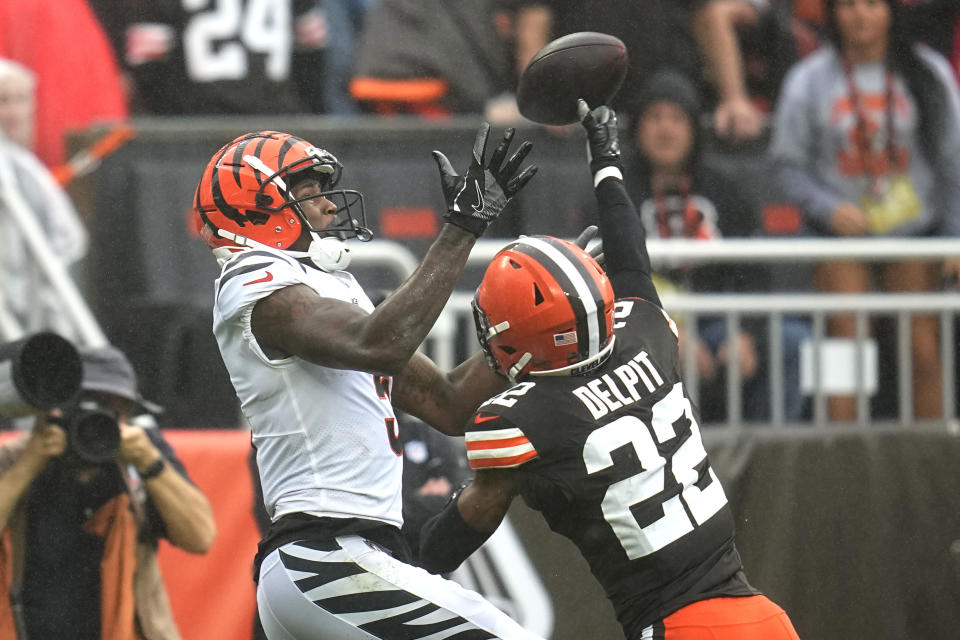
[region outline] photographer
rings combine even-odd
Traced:
[[[157,541],[161,536],[190,553],[205,554],[216,535],[213,514],[206,497],[188,480],[180,461],[154,424],[148,412],[158,410],[139,396],[133,369],[126,357],[113,347],[79,350],[83,366],[82,390],[77,403],[38,416],[31,432],[0,447],[0,637],[36,640],[45,638],[166,640],[179,638],[156,562]]]

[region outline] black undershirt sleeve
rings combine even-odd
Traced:
[[[434,574],[442,574],[449,573],[457,569],[463,561],[475,551],[490,537],[491,533],[484,533],[473,530],[463,519],[457,505],[459,490],[449,501],[442,511],[428,520],[423,526],[420,536],[419,555],[415,564]]]
[[[622,180],[616,177],[607,177],[600,182],[595,191],[599,206],[600,229],[605,259],[604,267],[611,281],[616,298],[638,297],[658,305],[662,305],[651,277],[652,269],[646,245],[646,233],[637,211],[626,191]]]

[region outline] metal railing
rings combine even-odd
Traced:
[[[937,422],[953,425],[957,414],[955,402],[955,317],[960,311],[960,295],[956,291],[908,294],[867,293],[854,295],[809,293],[787,294],[662,294],[663,308],[693,324],[698,318],[717,315],[726,319],[728,335],[735,335],[745,317],[763,317],[768,324],[769,342],[767,375],[771,409],[765,423],[779,427],[792,424],[784,415],[782,320],[787,315],[807,318],[811,328],[813,383],[810,393],[812,408],[803,424],[827,425],[827,393],[822,389],[823,367],[821,345],[826,338],[826,318],[833,313],[853,313],[857,330],[853,342],[857,425],[914,424],[910,322],[914,315],[929,314],[939,316],[942,417]],[[749,239],[712,241],[682,240],[648,240],[648,249],[655,268],[678,264],[729,263],[811,263],[823,260],[851,260],[886,262],[909,259],[935,260],[960,255],[960,240],[948,239]],[[867,326],[873,318],[892,316],[896,325],[895,352],[898,414],[892,419],[872,417],[862,355],[871,342]],[[458,354],[470,354],[478,349],[472,327],[470,304],[472,292],[454,292],[424,346],[442,368],[455,366]],[[726,364],[726,426],[740,426],[744,420],[741,393],[743,378],[737,358],[729,358]],[[509,240],[480,240],[466,263],[468,268],[483,268]],[[685,383],[696,400],[700,389],[694,349],[684,350],[682,365]],[[400,281],[414,269],[417,261],[411,255],[402,259],[392,256]],[[356,254],[357,264],[380,264],[373,242],[369,248]]]
[[[893,316],[896,324],[896,348],[898,424],[906,426],[914,423],[910,323],[914,315],[939,315],[942,421],[951,422],[956,416],[954,387],[955,381],[955,347],[954,318],[960,311],[960,295],[955,293],[889,294],[872,293],[855,295],[831,294],[761,295],[663,295],[664,308],[671,314],[682,314],[693,323],[699,316],[711,314],[725,316],[730,334],[735,334],[745,316],[763,316],[769,320],[769,342],[768,367],[771,415],[770,425],[784,426],[783,349],[782,320],[785,314],[810,318],[812,330],[812,423],[819,425],[827,423],[826,393],[823,389],[823,350],[816,347],[826,339],[826,318],[833,313],[852,313],[855,320],[856,334],[853,340],[854,357],[851,364],[854,374],[857,411],[856,424],[863,426],[880,422],[871,418],[863,354],[868,344],[868,320],[881,316]],[[726,364],[728,425],[739,425],[743,419],[740,390],[742,378],[738,360],[730,357]],[[692,348],[683,353],[683,370],[685,383],[696,400],[698,388],[696,354]]]
[[[817,346],[826,338],[826,317],[835,312],[853,313],[857,330],[854,340],[858,424],[876,423],[869,413],[870,397],[864,381],[861,356],[869,341],[867,325],[874,317],[891,316],[896,320],[896,365],[899,372],[911,372],[910,319],[917,314],[939,315],[942,395],[942,421],[952,423],[956,417],[955,394],[955,317],[960,311],[960,293],[910,294],[662,294],[665,309],[692,322],[706,316],[724,316],[730,336],[740,328],[744,316],[766,317],[769,333],[769,361],[770,425],[786,425],[783,406],[783,345],[780,327],[785,315],[808,317],[812,334],[813,391],[810,421],[821,426],[827,421],[826,394],[820,389],[821,351]],[[948,239],[802,239],[648,240],[648,249],[655,268],[686,264],[723,263],[811,263],[823,260],[838,259],[880,262],[910,259],[934,260],[960,255],[960,240]],[[94,316],[60,260],[56,259],[6,165],[0,162],[0,205],[17,225],[41,275],[57,293],[81,343],[102,344],[106,340]],[[459,356],[478,349],[469,316],[471,292],[458,291],[452,296],[424,345],[441,367],[454,367]],[[354,265],[384,269],[393,273],[399,283],[410,275],[419,263],[417,257],[402,244],[380,240],[353,246]],[[740,365],[735,357],[726,361],[726,424],[739,425],[743,420]],[[901,426],[915,422],[910,399],[913,393],[911,375],[898,375],[897,392],[899,412],[894,421]],[[509,240],[479,240],[468,259],[467,268],[482,269]],[[22,336],[27,329],[9,311],[0,294],[0,339],[9,340]],[[696,400],[700,388],[693,349],[684,352],[683,368],[686,383]]]

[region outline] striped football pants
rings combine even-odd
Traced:
[[[269,640],[482,640],[498,638],[506,640],[540,640],[480,596],[451,581],[395,559],[380,547],[355,534],[333,538],[288,543],[270,553],[262,564],[257,593],[258,610],[262,625]]]

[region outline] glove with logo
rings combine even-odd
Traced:
[[[614,167],[621,168],[620,149],[618,138],[618,127],[616,114],[610,107],[603,105],[591,110],[583,99],[578,99],[577,109],[581,124],[586,131],[588,140],[588,156],[591,172],[595,175],[601,170],[607,167]]]
[[[497,218],[511,198],[518,193],[535,174],[538,168],[532,164],[518,172],[519,166],[532,148],[532,142],[524,141],[517,151],[504,163],[505,158],[515,132],[514,128],[507,128],[502,140],[491,156],[489,163],[485,164],[485,154],[490,125],[485,122],[479,129],[474,143],[471,163],[464,176],[457,175],[450,162],[444,154],[434,149],[432,153],[441,175],[441,185],[447,207],[444,217],[447,221],[480,237],[492,220]]]

